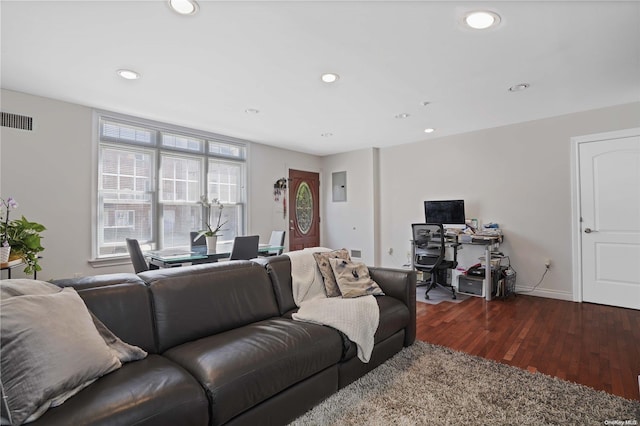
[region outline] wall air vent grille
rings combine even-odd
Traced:
[[[5,112],[1,112],[1,126],[31,131],[33,130],[33,117],[26,116],[10,113]]]

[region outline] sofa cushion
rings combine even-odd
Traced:
[[[216,334],[279,315],[278,308],[271,283],[266,271],[263,267],[249,261],[233,261],[217,264],[206,264],[144,272],[139,275],[149,286],[153,300],[158,346],[161,353],[174,346]]]
[[[157,353],[157,346],[155,342],[151,301],[149,290],[142,280],[138,281],[97,287],[83,288],[77,291],[89,309],[106,327],[123,341],[129,344],[137,346],[150,353]]]
[[[187,343],[168,350],[164,355],[184,367],[195,376],[206,390],[210,399],[212,424],[222,424],[236,416],[297,383],[325,369],[335,365],[339,361],[342,349],[339,334],[333,329],[315,324],[301,323],[281,318],[273,318]]]
[[[146,359],[126,364],[120,369],[99,379],[60,406],[50,410],[29,426],[106,425],[131,425],[146,426],[177,425],[208,425],[208,402],[205,392],[196,380],[181,367],[160,355],[149,355]]]

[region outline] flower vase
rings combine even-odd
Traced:
[[[216,253],[217,236],[207,236],[206,238],[207,252],[208,253]]]
[[[7,263],[9,259],[11,248],[10,246],[0,246],[0,263]]]

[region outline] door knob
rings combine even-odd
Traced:
[[[591,230],[593,229],[586,227],[588,228],[585,228],[584,232],[587,233],[598,232],[594,230]]]

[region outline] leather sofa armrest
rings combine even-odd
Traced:
[[[410,321],[405,334],[404,346],[410,346],[415,341],[416,335],[416,275],[415,271],[378,267],[370,267],[369,271],[372,278],[381,288],[386,295],[393,297],[401,301],[408,307],[410,315]]]

